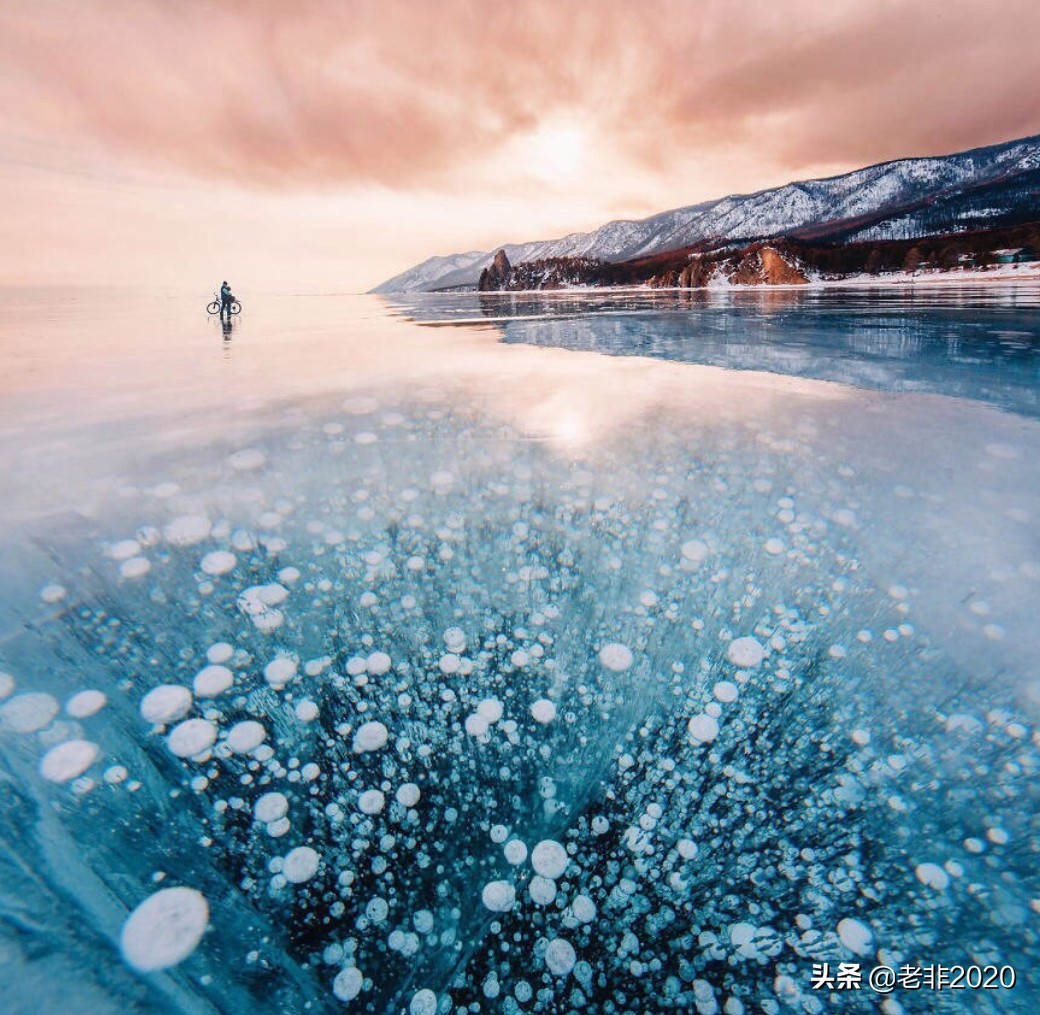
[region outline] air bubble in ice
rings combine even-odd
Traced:
[[[630,649],[625,645],[617,643],[611,643],[600,649],[599,660],[604,667],[613,671],[620,672],[630,668],[633,662],[633,655]]]
[[[554,840],[542,840],[531,850],[531,862],[536,873],[550,879],[557,879],[564,873],[569,861],[566,851],[560,843]]]
[[[154,972],[180,963],[194,951],[205,932],[209,917],[209,908],[205,897],[195,889],[184,887],[173,887],[160,890],[142,902],[131,914],[122,928],[120,943],[122,955],[129,965],[141,972]]]

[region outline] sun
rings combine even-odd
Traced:
[[[519,168],[546,182],[567,182],[580,175],[585,166],[588,146],[588,133],[583,125],[571,119],[552,119],[543,121],[533,130],[517,138],[516,157]]]

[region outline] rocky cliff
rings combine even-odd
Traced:
[[[1000,260],[1000,252],[1014,251],[1015,260],[1040,261],[1040,223],[1008,228],[966,231],[914,240],[893,240],[824,245],[793,239],[714,247],[708,244],[620,262],[610,262],[584,257],[543,259],[510,265],[504,253],[482,274],[480,289],[518,291],[584,286],[648,286],[652,288],[702,288],[715,284],[748,285],[803,285],[814,279],[826,280],[928,269],[986,268]]]
[[[490,266],[484,268],[479,277],[478,286],[479,291],[490,291],[508,288],[512,267],[504,250],[500,249],[496,253]]]

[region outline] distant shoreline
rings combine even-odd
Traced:
[[[571,285],[548,288],[498,290],[480,290],[475,286],[378,294],[387,296],[411,294],[442,295],[477,293],[482,297],[506,297],[519,295],[544,294],[563,295],[567,294],[653,292],[709,293],[714,292],[798,291],[840,288],[913,288],[919,286],[932,287],[985,284],[1023,284],[1040,283],[1040,262],[1028,262],[1007,265],[993,270],[958,269],[923,271],[916,273],[890,273],[875,276],[857,275],[836,279],[811,279],[807,282],[795,284],[736,284],[723,281],[699,287],[679,286],[653,286],[645,284],[614,286],[576,283]]]

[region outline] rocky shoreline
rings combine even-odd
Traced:
[[[712,246],[708,243],[616,263],[588,257],[555,257],[511,264],[505,250],[499,249],[490,265],[482,271],[476,287],[481,292],[547,290],[583,287],[703,288],[718,285],[755,286],[796,286],[819,282],[838,282],[855,278],[922,277],[928,275],[994,272],[1015,265],[1040,265],[1040,222],[1001,229],[980,230],[906,240],[890,240],[832,245],[815,244],[789,237],[740,245]]]

